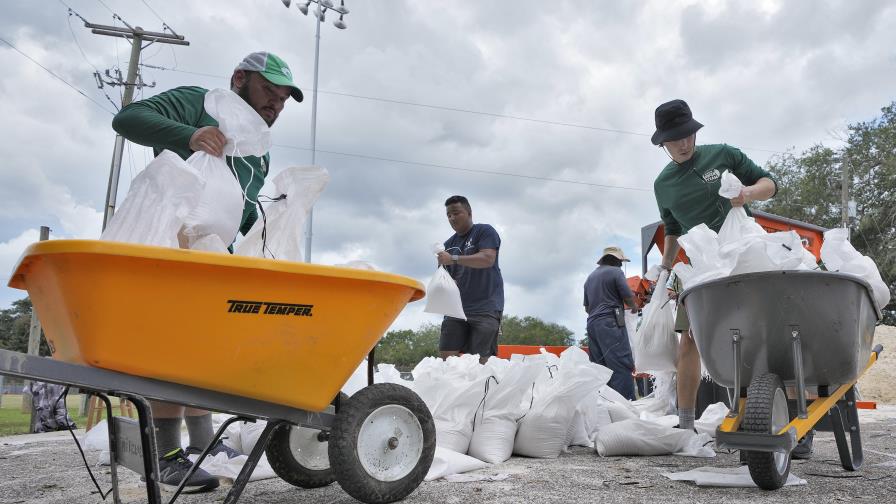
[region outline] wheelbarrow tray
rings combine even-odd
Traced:
[[[19,260],[8,286],[27,290],[40,319],[55,359],[213,390],[312,411],[323,411],[408,302],[424,297],[423,286],[416,280],[388,273],[95,240],[53,240],[32,244]]]
[[[802,363],[806,385],[838,385],[854,381],[869,361],[875,326],[881,315],[875,304],[871,286],[861,278],[846,274],[816,271],[774,271],[736,275],[696,285],[684,291],[680,297],[687,311],[692,333],[705,367],[712,379],[721,385],[730,388],[735,386],[732,333],[736,331],[740,337],[741,367],[740,384],[745,387],[754,377],[767,372],[778,374],[786,383],[795,379],[791,333],[798,331],[802,346]]]

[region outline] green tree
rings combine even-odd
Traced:
[[[780,182],[779,195],[759,207],[769,212],[826,227],[835,227],[841,224],[841,181],[844,164],[849,170],[849,195],[855,206],[855,220],[851,222],[851,242],[856,249],[874,260],[891,292],[896,292],[896,219],[896,101],[882,109],[880,117],[848,126],[848,133],[843,146],[837,149],[817,145],[799,155],[787,154],[769,162],[768,167]],[[892,301],[884,310],[884,323],[896,325],[896,303]]]
[[[375,360],[379,362],[394,364],[400,371],[411,371],[416,364],[426,357],[438,355],[438,346],[440,331],[440,325],[428,323],[415,330],[410,329],[390,331],[383,337],[377,346]]]
[[[499,344],[514,345],[530,345],[561,346],[573,344],[573,332],[564,326],[554,323],[545,322],[535,317],[529,316],[519,317],[510,315],[503,318],[501,329],[502,333],[499,339]]]
[[[30,299],[28,297],[13,302],[10,308],[0,310],[0,348],[25,353],[27,352],[28,342],[30,330],[32,306]],[[42,337],[39,351],[41,356],[49,356],[50,354],[45,338]]]

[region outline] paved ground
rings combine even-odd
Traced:
[[[894,502],[896,495],[896,407],[888,406],[874,412],[862,412],[862,429],[865,451],[865,467],[852,474],[841,469],[832,433],[820,433],[816,438],[816,453],[812,461],[794,463],[792,473],[808,481],[808,486],[786,487],[773,493],[756,489],[700,488],[690,483],[668,481],[661,473],[683,471],[706,465],[731,468],[739,464],[736,454],[719,453],[715,459],[696,459],[670,456],[658,457],[622,457],[600,458],[592,450],[581,448],[553,460],[517,458],[479,472],[488,474],[511,473],[507,480],[495,482],[453,483],[442,481],[425,483],[404,502],[446,504],[480,502],[496,503],[587,502],[687,502],[820,502],[841,501]],[[62,504],[100,502],[71,439],[55,434],[0,438],[0,504]],[[335,484],[323,489],[303,490],[293,487],[278,479],[250,483],[241,502],[265,504],[284,503],[356,503]],[[143,489],[136,474],[124,470],[122,495],[124,502],[141,502]],[[227,485],[212,493],[184,497],[185,503],[215,503],[223,501]],[[108,468],[99,467],[99,478],[104,489],[109,485]],[[95,464],[97,452],[88,453],[88,460]]]

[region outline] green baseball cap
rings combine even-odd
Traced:
[[[279,57],[272,53],[266,52],[254,52],[245,57],[237,66],[234,70],[242,70],[259,72],[263,76],[270,82],[276,85],[287,86],[293,88],[291,95],[296,101],[303,102],[303,94],[299,87],[293,82],[292,72],[286,63]]]

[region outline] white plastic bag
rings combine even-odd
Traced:
[[[456,283],[446,268],[440,266],[431,279],[427,287],[426,297],[427,301],[424,312],[444,315],[466,320],[462,304],[460,293]]]
[[[174,248],[179,248],[177,234],[184,221],[198,202],[204,183],[198,172],[171,151],[164,150],[145,167],[132,181],[126,198],[119,207],[101,236],[102,240],[125,242]]]
[[[671,454],[698,457],[714,457],[715,453],[711,446],[711,438],[705,434],[697,434],[690,430],[663,426],[653,422],[636,419],[614,423],[601,429],[595,439],[595,449],[600,456],[621,456],[630,455],[643,456],[666,455]]]
[[[318,166],[289,167],[273,178],[274,189],[270,195],[275,201],[268,202],[262,201],[258,202],[264,212],[264,218],[261,214],[250,230],[237,246],[235,251],[237,255],[264,257],[298,262],[302,260],[305,222],[311,209],[330,180],[329,172],[324,168]]]
[[[739,249],[747,245],[752,238],[768,234],[752,217],[747,215],[744,207],[733,207],[728,213],[718,234],[719,252],[721,257],[735,252]]]
[[[472,457],[454,451],[437,445],[432,463],[428,472],[424,479],[426,481],[431,481],[455,474],[463,473],[487,467],[489,464]]]
[[[878,308],[883,309],[889,302],[892,296],[888,287],[884,282],[876,265],[872,259],[859,253],[848,240],[848,231],[844,228],[835,228],[825,232],[821,252],[822,260],[829,271],[838,271],[855,275],[865,280],[871,285]]]
[[[598,391],[587,394],[576,408],[566,435],[565,446],[592,446],[594,437],[600,429],[612,423],[612,418],[607,404],[599,399]]]
[[[590,362],[586,352],[577,347],[570,347],[561,354],[557,373],[556,384],[550,388],[542,388],[550,392],[539,394],[537,386],[532,407],[520,423],[514,445],[513,453],[525,456],[543,458],[555,458],[566,448],[565,444],[570,424],[576,408],[585,396],[607,383],[612,375],[612,371],[605,367]]]
[[[732,173],[726,170],[721,174],[719,194],[720,195],[728,199],[732,199],[739,196],[744,186],[740,180]]]
[[[461,453],[467,453],[473,433],[473,416],[483,396],[484,384],[488,377],[477,356],[473,355],[452,356],[445,360],[434,358],[427,358],[418,363],[413,372],[414,379],[412,388],[426,404],[432,414],[436,430],[436,445]]]
[[[664,271],[660,275],[657,287],[650,301],[644,310],[643,319],[635,337],[636,343],[634,351],[636,369],[640,372],[651,372],[672,371],[676,370],[675,362],[678,345],[678,340],[674,328],[674,308],[669,299],[665,284],[668,277],[668,272]]]
[[[228,165],[225,157],[215,157],[199,150],[186,161],[197,170],[205,183],[198,202],[186,219],[181,234],[188,248],[192,248],[193,243],[207,235],[216,235],[226,244],[232,243],[238,231],[245,202],[245,195],[236,175],[236,167]],[[218,121],[218,127],[227,139],[224,149],[225,156],[231,156],[233,163],[241,163],[243,156],[263,156],[270,148],[270,131],[265,122],[247,102],[231,91],[220,88],[206,92],[204,104],[207,113]]]
[[[519,419],[523,416],[522,399],[531,388],[540,370],[538,363],[521,361],[513,363],[497,377],[486,382],[488,389],[474,415],[473,431],[468,453],[481,460],[492,463],[500,463],[509,459],[512,453]]]

